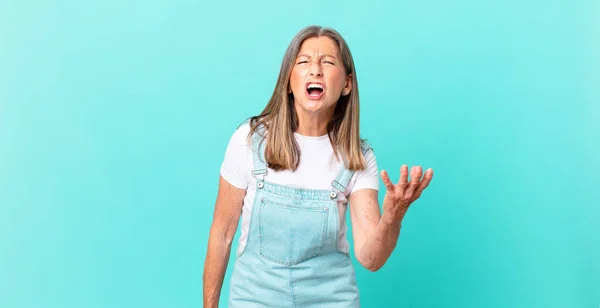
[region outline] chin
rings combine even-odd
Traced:
[[[299,107],[304,110],[304,111],[313,113],[321,111],[329,109],[327,108],[329,107],[333,107],[334,104],[329,104],[327,103],[323,100],[305,100],[307,101],[303,101],[297,102],[298,106]]]

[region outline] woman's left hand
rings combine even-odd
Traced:
[[[390,181],[389,176],[385,170],[381,170],[381,176],[386,188],[386,192],[383,203],[383,219],[390,223],[396,223],[401,222],[410,205],[419,198],[424,189],[428,186],[433,176],[433,171],[430,167],[425,173],[425,175],[422,180],[422,170],[421,166],[413,166],[411,169],[411,178],[409,183],[408,180],[408,165],[402,165],[400,172],[400,179],[398,183],[394,184]]]

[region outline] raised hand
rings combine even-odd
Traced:
[[[408,209],[413,202],[418,199],[423,191],[429,184],[433,176],[433,169],[429,168],[421,180],[422,170],[421,166],[415,166],[411,167],[410,182],[408,180],[408,165],[402,165],[400,172],[400,179],[397,184],[393,184],[385,170],[381,170],[381,177],[386,188],[386,192],[383,203],[383,218],[392,223],[400,223]]]

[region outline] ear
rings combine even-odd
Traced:
[[[347,95],[351,92],[353,84],[352,83],[352,76],[353,75],[349,74],[348,75],[346,78],[346,84],[342,91],[342,95]]]

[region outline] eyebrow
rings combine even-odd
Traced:
[[[324,54],[320,57],[330,57],[336,59],[338,59],[334,56],[329,54]],[[298,58],[301,57],[306,57],[310,58],[312,57],[306,54],[300,54],[299,53]]]

